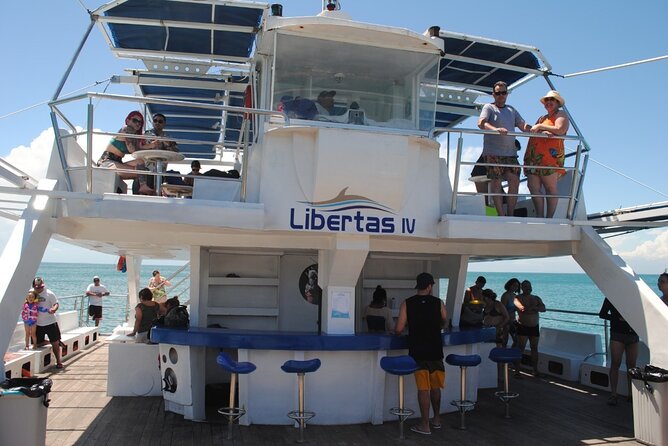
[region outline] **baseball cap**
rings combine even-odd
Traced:
[[[318,100],[319,99],[323,97],[332,97],[336,95],[336,91],[332,90],[328,91],[329,90],[325,90],[321,92],[320,92],[318,96]]]
[[[44,286],[44,282],[42,278],[38,276],[34,278],[32,284],[33,288],[40,288]]]
[[[424,272],[419,274],[416,278],[416,284],[415,289],[417,289],[421,290],[426,288],[430,285],[432,285],[435,283],[432,275],[428,273]]]
[[[93,277],[93,280],[100,280],[100,277],[96,275],[96,276]]]

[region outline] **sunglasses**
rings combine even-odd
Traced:
[[[200,171],[200,168],[192,168],[193,171]]]
[[[492,93],[496,96],[504,96],[508,94],[508,91],[500,91]]]
[[[143,121],[139,119],[135,118],[132,118],[131,121],[137,124],[143,124]]]
[[[153,122],[156,123],[163,123],[166,122],[162,119],[153,119]]]

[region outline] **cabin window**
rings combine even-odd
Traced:
[[[350,125],[363,125],[399,129],[428,131],[434,126],[437,77],[439,56],[434,54],[388,48],[384,48],[320,39],[280,34],[277,35],[272,103],[272,109],[284,111],[292,118],[322,121]],[[324,93],[324,98],[319,102],[318,97]]]

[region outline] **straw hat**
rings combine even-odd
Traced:
[[[563,107],[565,105],[565,101],[558,91],[554,90],[550,90],[545,96],[540,99],[541,103],[545,104],[545,99],[550,97],[555,99],[559,104],[560,107]]]

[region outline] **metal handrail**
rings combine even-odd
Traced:
[[[584,169],[586,165],[588,149],[583,145],[584,137],[572,135],[546,135],[541,133],[507,132],[507,136],[530,138],[546,138],[579,141],[577,149],[574,153],[576,158],[573,167],[564,167],[565,170],[572,170],[574,173],[569,195],[565,196],[522,194],[512,194],[467,192],[458,190],[461,169],[461,165],[475,165],[479,163],[466,161],[462,161],[463,143],[463,134],[500,135],[495,131],[467,128],[435,128],[430,131],[430,137],[434,137],[435,133],[449,133],[458,133],[456,153],[455,174],[453,180],[451,206],[450,213],[455,214],[457,210],[457,199],[459,195],[503,196],[525,197],[525,196],[569,198],[567,217],[570,221],[574,219],[581,194],[582,181],[584,176]],[[521,168],[530,167],[536,167],[542,169],[549,168],[544,166],[508,165],[503,164],[500,166]],[[488,163],[479,164],[485,166],[494,165]],[[582,172],[579,163],[583,163]],[[584,161],[581,160],[584,153]]]
[[[574,324],[603,327],[604,337],[604,353],[607,358],[609,352],[608,350],[609,346],[609,325],[607,320],[603,318],[603,323],[591,323],[579,321],[570,321],[572,320],[565,321],[561,319],[556,319],[544,318],[544,319],[556,321],[566,322]],[[594,316],[598,317],[600,313],[577,311],[571,310],[551,309],[547,309],[546,312],[550,312],[566,314],[570,314],[590,316]],[[599,353],[592,353],[585,358],[585,362],[589,358],[598,354]]]
[[[55,99],[48,104],[51,109],[52,124],[56,135],[55,140],[63,166],[68,190],[72,191],[71,182],[69,176],[69,167],[66,163],[62,138],[67,136],[61,136],[58,130],[57,120],[59,116],[76,135],[86,135],[87,185],[86,189],[88,193],[92,193],[92,183],[93,161],[92,156],[93,134],[122,135],[117,133],[94,131],[94,112],[92,104],[93,99],[105,99],[143,104],[143,105],[154,104],[182,107],[189,107],[217,111],[216,118],[222,117],[224,113],[242,115],[245,122],[251,116],[281,117],[284,126],[290,126],[290,119],[285,113],[272,110],[216,104],[210,104],[183,100],[165,99],[150,97],[140,97],[105,93],[90,92],[59,99]],[[77,131],[58,107],[68,103],[87,100],[87,120],[86,131],[82,132]],[[214,146],[220,145],[219,141],[213,142],[181,139],[169,137],[168,140],[184,144],[210,144]],[[244,173],[241,201],[245,201],[245,179],[247,175],[247,157],[244,155],[242,169]],[[245,143],[240,146],[247,150],[250,146],[250,141],[246,140],[249,136],[247,126],[243,136]],[[127,138],[143,139],[145,135],[137,135],[121,134]],[[144,175],[157,176],[158,174],[148,171],[143,171],[138,174]],[[239,147],[239,142],[230,144]]]

